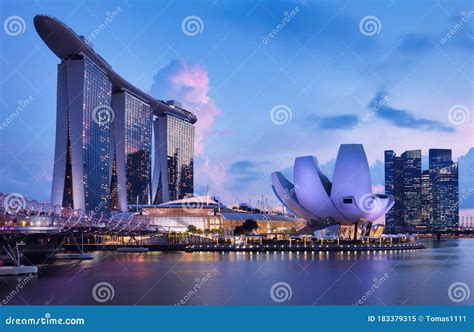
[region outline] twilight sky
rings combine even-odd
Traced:
[[[211,1],[19,1],[7,0],[0,3],[0,11],[3,29],[0,33],[0,192],[15,192],[43,201],[49,200],[51,185],[55,127],[56,89],[56,67],[58,60],[37,35],[32,22],[35,14],[47,14],[57,17],[79,34],[89,36],[96,50],[119,73],[136,86],[160,99],[178,99],[190,110],[197,114],[196,135],[195,187],[198,194],[204,194],[208,184],[212,193],[230,204],[236,199],[255,202],[263,195],[272,203],[277,203],[270,189],[270,172],[277,170],[287,170],[298,156],[314,154],[331,175],[339,144],[363,143],[371,166],[375,190],[383,190],[383,150],[392,149],[399,153],[411,149],[421,149],[425,157],[429,148],[451,148],[460,165],[461,195],[474,187],[474,154],[473,103],[474,5],[470,0],[425,1],[349,1]],[[462,199],[462,207],[474,208],[474,194]],[[20,21],[20,32],[10,25],[12,16],[20,16]]]

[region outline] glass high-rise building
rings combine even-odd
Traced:
[[[113,158],[113,162],[111,171],[112,177],[111,181],[112,185],[111,192],[114,198],[111,205],[112,209],[117,209],[117,203],[120,210],[126,210],[128,205],[137,204],[147,204],[150,200],[151,177],[152,121],[153,114],[150,105],[144,100],[126,91],[121,91],[113,94],[113,107],[115,114],[115,118],[113,122],[113,143],[115,148],[112,152]]]
[[[458,164],[453,162],[451,150],[447,149],[429,149],[429,165],[430,183],[432,190],[432,220],[433,226],[442,228],[447,227],[458,227],[459,223],[459,199],[458,176]]]
[[[427,226],[432,223],[432,200],[430,180],[429,170],[423,170],[421,177],[421,192],[422,210],[421,212],[422,224]]]
[[[402,196],[404,213],[403,215],[405,224],[416,226],[421,224],[421,150],[412,150],[404,152],[401,156],[403,180],[403,185]]]
[[[390,233],[395,232],[398,227],[402,224],[402,209],[398,207],[402,206],[402,196],[401,192],[402,186],[396,184],[400,181],[402,181],[402,169],[401,162],[400,158],[396,155],[394,151],[390,150],[385,152],[384,160],[385,166],[385,192],[392,195],[394,199],[394,206],[386,213],[385,220],[385,225],[386,231]]]
[[[194,126],[188,122],[182,120],[171,115],[166,115],[155,119],[155,154],[159,159],[159,163],[155,163],[153,187],[153,202],[156,204],[172,200],[180,199],[193,194],[193,186]]]
[[[57,19],[39,14],[34,20],[36,30],[45,43],[61,60],[58,70],[57,115],[54,170],[51,202],[55,205],[96,212],[114,210],[127,211],[129,205],[146,204],[152,201],[163,202],[193,194],[193,152],[195,115],[185,110],[176,103],[166,103],[156,99],[138,89],[116,73],[111,67],[86,41]],[[152,148],[155,144],[154,164],[152,168]],[[153,126],[153,117],[157,118]]]
[[[429,149],[429,170],[421,171],[421,151],[417,150],[404,152],[399,158],[393,151],[385,151],[385,189],[387,193],[394,195],[396,205],[386,214],[386,229],[391,232],[404,230],[411,226],[423,226],[443,228],[454,228],[459,226],[459,203],[458,164],[452,161],[451,149]]]
[[[413,150],[404,152],[401,156],[397,156],[392,150],[385,151],[385,192],[394,196],[395,203],[393,207],[386,215],[386,227],[388,232],[394,232],[407,230],[411,226],[417,226],[422,224],[421,174],[421,150]]]
[[[100,209],[109,205],[109,162],[110,138],[111,132],[110,123],[94,121],[95,111],[100,106],[110,107],[112,99],[112,83],[104,72],[90,59],[86,56],[77,56],[63,61],[58,67],[58,84],[55,155],[52,190],[52,204],[72,207],[76,209],[89,210]]]

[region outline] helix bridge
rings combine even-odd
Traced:
[[[0,261],[10,263],[19,268],[25,259],[25,255],[50,258],[63,251],[65,244],[77,253],[70,258],[83,259],[93,258],[84,252],[84,238],[92,239],[97,243],[103,243],[103,238],[126,238],[128,242],[123,245],[139,244],[137,237],[150,237],[168,232],[164,227],[150,224],[148,219],[136,213],[132,213],[125,215],[115,216],[102,213],[94,214],[85,214],[78,211],[65,215],[50,213],[32,213],[28,211],[20,211],[16,213],[0,212]]]

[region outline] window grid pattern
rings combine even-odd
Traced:
[[[151,151],[152,129],[152,115],[151,108],[148,104],[137,98],[125,92],[125,150],[126,164],[127,194],[128,204],[136,204],[138,199],[138,204],[146,204],[148,200],[151,177]]]
[[[193,165],[194,143],[194,128],[192,124],[172,116],[167,116],[167,150],[169,185],[169,194],[170,200],[177,200],[193,194]]]
[[[102,105],[107,106],[111,106],[112,94],[112,84],[105,74],[88,58],[84,56],[84,76],[83,99],[83,148],[82,152],[83,160],[84,182],[85,204],[86,210],[91,210],[105,206],[109,206],[109,171],[110,131],[111,122],[106,121],[99,125],[93,110]]]

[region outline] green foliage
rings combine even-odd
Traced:
[[[187,232],[192,233],[197,233],[197,229],[196,226],[192,225],[189,225],[187,228]]]
[[[255,220],[251,219],[247,219],[241,226],[238,226],[234,228],[234,235],[236,236],[243,235],[247,235],[249,234],[253,232],[251,231],[258,229],[258,224]]]

